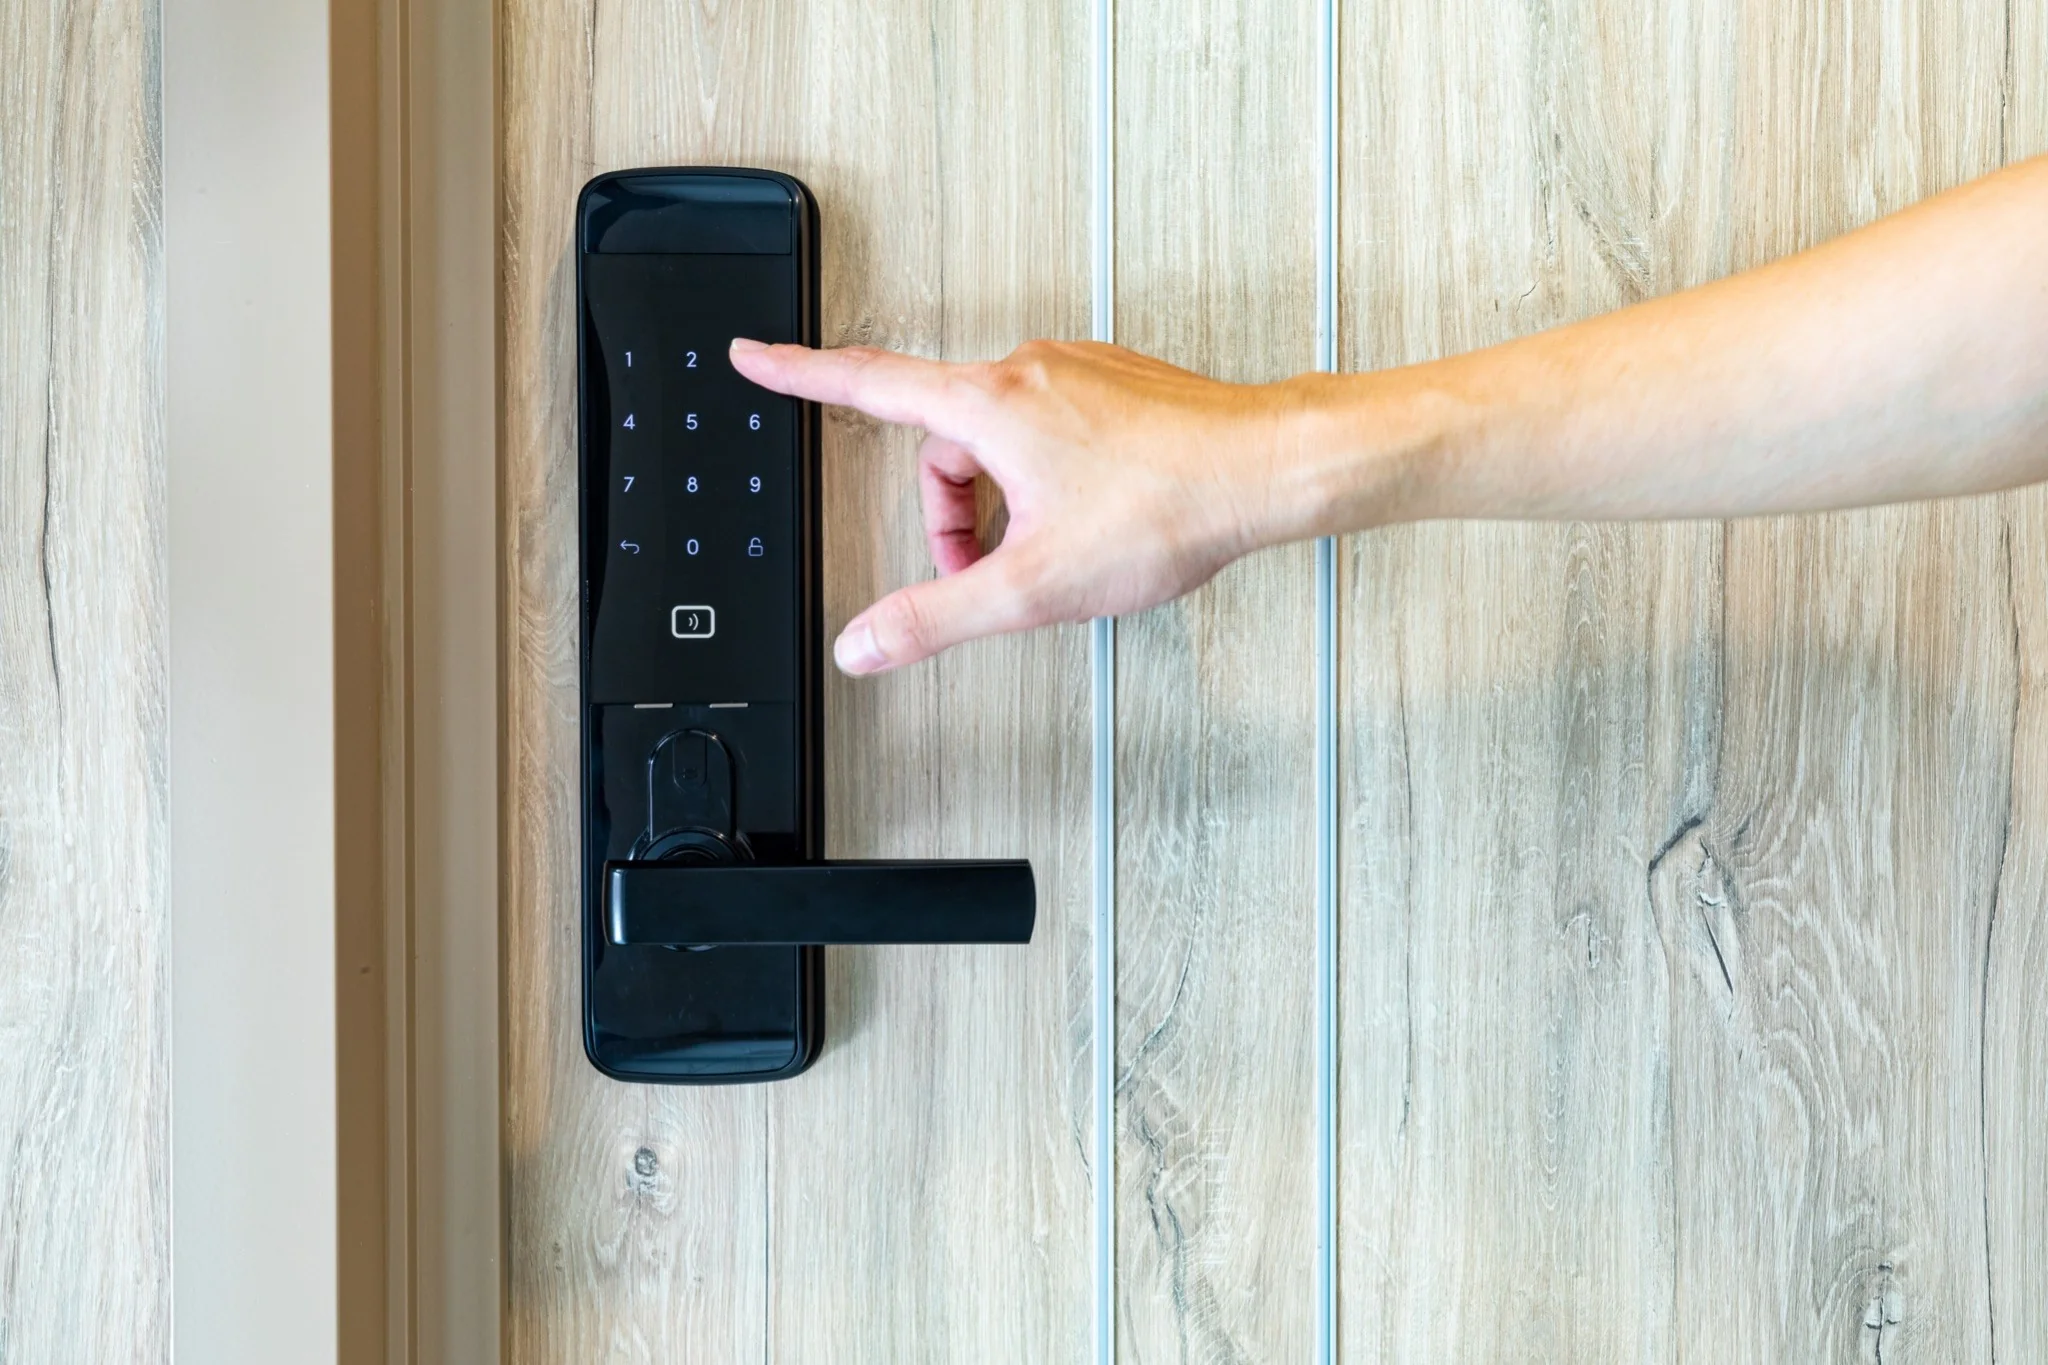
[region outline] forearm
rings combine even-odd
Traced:
[[[1481,351],[1393,371],[1290,380],[1293,420],[1284,426],[1275,472],[1279,487],[1270,539],[1353,530],[1393,521],[1450,517],[1594,519],[1720,517],[1821,509],[1990,491],[2048,478],[2048,157],[1966,186],[1795,257],[1722,281]]]
[[[1034,341],[995,363],[949,364],[861,348],[830,352],[734,341],[732,363],[757,384],[927,429],[919,463],[927,536],[941,577],[904,586],[853,618],[834,647],[841,668],[860,674],[905,664],[980,635],[1141,610],[1199,585],[1235,557],[1266,544],[1428,518],[1720,518],[1982,492],[2048,478],[2048,157],[1988,178],[1791,259],[1700,288],[1463,356],[1374,374],[1304,376],[1276,385],[1223,384],[1113,345]],[[984,546],[974,484],[985,476],[1002,487],[1009,515],[1001,546]]]

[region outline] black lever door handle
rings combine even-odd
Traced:
[[[658,861],[611,861],[604,868],[606,929],[611,944],[678,946],[1029,943],[1035,920],[1035,880],[1028,860],[854,861],[772,866],[744,864],[708,865]]]

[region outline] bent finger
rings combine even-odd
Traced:
[[[924,440],[919,457],[920,495],[927,540],[932,559],[941,574],[953,574],[965,569],[983,557],[977,532],[977,495],[975,481],[979,466],[968,451],[943,436],[931,435]]]

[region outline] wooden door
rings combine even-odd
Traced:
[[[574,905],[574,580],[575,517],[569,204],[597,167],[731,163],[784,169],[807,181],[823,205],[824,338],[951,355],[996,354],[1033,335],[1083,335],[1087,326],[1084,31],[1078,6],[828,4],[700,7],[651,2],[589,10],[509,3],[504,28],[507,406],[513,847],[507,933],[510,1358],[740,1361],[772,1351],[785,1359],[1079,1358],[1089,1322],[1089,676],[1083,628],[999,642],[875,684],[833,679],[828,692],[828,854],[837,857],[1029,855],[1042,888],[1037,937],[1029,951],[930,949],[832,952],[827,1058],[796,1084],[707,1090],[621,1087],[596,1075],[580,1054]],[[837,411],[825,423],[826,614],[838,624],[889,586],[925,571],[914,478],[915,437]]]
[[[2041,950],[2044,754],[2023,737],[2040,722],[2046,502],[2040,492],[1828,517],[1639,527],[1423,526],[1349,542],[1344,595],[1345,851],[1341,1261],[1346,1355],[1356,1359],[1671,1359],[1702,1351],[1727,1360],[1989,1359],[2044,1350],[2040,1274],[2042,1141],[2041,1005],[2014,977]],[[2048,127],[2014,118],[2043,72],[1999,5],[1560,4],[1538,11],[1393,0],[1355,9],[1345,37],[1344,363],[1361,369],[1454,352],[1719,276],[1796,250],[2045,145]]]
[[[2046,1351],[2048,1016],[2031,986],[2048,951],[2048,495],[1737,525],[1416,527],[1344,541],[1323,584],[1310,546],[1255,556],[1189,599],[1117,624],[1110,653],[1077,626],[972,646],[899,676],[829,685],[828,817],[834,856],[1029,854],[1043,898],[1031,949],[833,951],[830,1047],[810,1074],[777,1087],[706,1090],[621,1087],[590,1070],[577,1043],[574,422],[570,204],[588,175],[630,165],[752,163],[805,178],[824,208],[824,338],[967,359],[1090,330],[1232,380],[1271,379],[1316,365],[1320,314],[1347,369],[1475,347],[1775,257],[2048,144],[2048,24],[1990,0],[1773,6],[1726,0],[1557,0],[1532,9],[1432,0],[965,3],[504,3],[501,15],[506,867],[505,948],[506,1357],[513,1361],[1346,1360],[2023,1358]],[[911,434],[837,411],[826,418],[827,626],[922,573]],[[1318,896],[1335,896],[1337,937],[1318,948]],[[1326,743],[1339,779],[1325,805],[1314,777]],[[1338,137],[1333,180],[1316,152],[1323,119]]]

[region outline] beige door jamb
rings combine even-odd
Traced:
[[[491,0],[332,2],[335,343],[340,1243],[341,1361],[478,1365],[498,1360],[501,1302],[498,866],[500,799],[497,404],[495,7]]]

